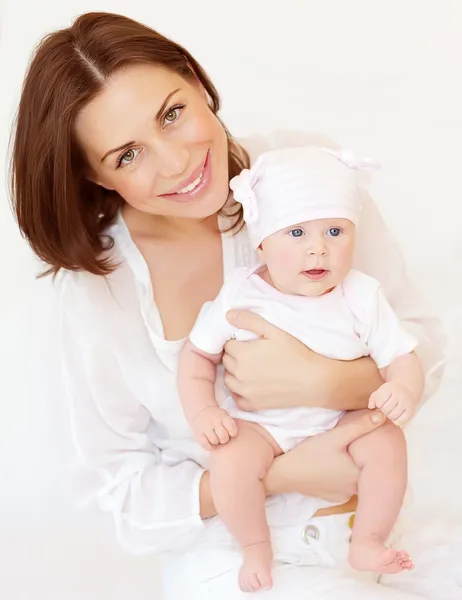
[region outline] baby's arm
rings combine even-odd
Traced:
[[[178,372],[179,393],[185,415],[198,441],[207,450],[220,444],[224,444],[237,435],[237,426],[226,410],[219,407],[215,397],[215,386],[217,366],[220,362],[226,342],[233,337],[235,332],[233,327],[226,318],[226,312],[233,304],[233,299],[240,285],[252,270],[241,268],[236,270],[223,286],[215,300],[204,304],[180,356]]]
[[[369,401],[369,408],[380,408],[396,425],[404,425],[413,415],[422,397],[424,388],[424,375],[422,367],[417,355],[413,352],[395,358],[388,366],[380,370],[385,383],[372,394]]]
[[[368,406],[372,409],[379,408],[397,425],[402,425],[412,417],[423,395],[424,377],[422,366],[414,351],[418,342],[407,333],[396,314],[388,302],[380,286],[379,282],[361,272],[351,271],[344,284],[346,295],[360,326],[361,338],[367,345],[370,355],[376,363],[385,382],[370,397]]]
[[[198,349],[188,340],[185,344],[180,356],[178,375],[179,393],[185,415],[197,440],[208,451],[214,446],[227,443],[230,438],[237,436],[237,427],[234,421],[225,410],[219,407],[215,398],[215,383],[217,366],[221,359],[221,354],[209,354]]]

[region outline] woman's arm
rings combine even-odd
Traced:
[[[379,411],[360,411],[352,416],[346,423],[340,422],[337,427],[323,434],[307,439],[293,450],[275,459],[271,465],[264,480],[267,495],[295,492],[308,496],[319,497],[329,501],[343,503],[357,492],[358,469],[347,450],[350,443],[356,439],[369,433],[384,423],[386,417]],[[204,472],[200,484],[200,514],[203,519],[214,516],[216,512],[211,493],[209,472]]]
[[[151,416],[127,387],[117,361],[108,349],[96,348],[83,353],[69,344],[65,351],[66,374],[65,383],[71,405],[71,421],[74,443],[82,466],[91,477],[86,478],[83,492],[95,502],[102,511],[109,514],[114,524],[118,542],[127,551],[134,554],[144,554],[179,549],[187,546],[199,538],[203,530],[203,523],[199,515],[198,496],[203,469],[192,460],[180,461],[155,447],[150,434]]]
[[[318,405],[326,408],[338,410],[355,410],[367,408],[370,395],[383,383],[382,379],[375,363],[371,358],[366,357],[351,361],[344,361],[327,359],[319,355],[315,355],[319,371],[317,383],[320,387],[318,396],[321,401]],[[310,383],[305,373],[305,386],[309,387]]]
[[[272,325],[256,314],[246,311],[233,311],[227,314],[233,325],[240,329],[249,330],[260,336],[259,340],[242,342],[231,340],[226,344],[223,360],[227,372],[225,381],[234,396],[239,408],[252,411],[264,409],[300,406],[321,406],[326,408],[342,410],[354,410],[368,407],[369,396],[384,382],[373,360],[367,357],[352,361],[343,361],[328,359],[311,351],[294,337]]]
[[[130,553],[143,554],[181,549],[193,543],[202,535],[204,526],[199,513],[199,494],[200,482],[204,469],[192,460],[183,460],[177,453],[159,449],[153,442],[152,417],[129,384],[113,347],[111,335],[115,328],[109,326],[124,312],[111,312],[114,302],[112,291],[103,278],[98,278],[94,291],[81,274],[68,276],[76,284],[70,285],[62,292],[61,304],[60,335],[64,385],[68,403],[73,442],[80,465],[88,476],[83,480],[81,492],[112,519],[119,544]],[[109,321],[102,322],[106,315]]]
[[[397,241],[384,221],[377,206],[369,194],[364,193],[360,227],[357,235],[354,267],[378,280],[383,288],[386,298],[404,328],[418,343],[415,351],[422,365],[425,376],[424,400],[434,393],[440,382],[444,368],[445,360],[444,356],[445,336],[441,320],[427,306],[419,288],[408,274],[406,264]]]

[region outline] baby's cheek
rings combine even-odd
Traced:
[[[297,264],[300,260],[300,253],[295,251],[297,249],[288,248],[281,246],[277,252],[273,252],[272,260],[281,268],[289,268],[289,267]]]

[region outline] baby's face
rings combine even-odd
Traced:
[[[345,278],[352,266],[355,238],[355,226],[348,219],[319,219],[298,224],[274,233],[263,241],[259,251],[261,261],[267,265],[272,284],[279,290],[285,293],[307,296],[319,296],[331,290]]]

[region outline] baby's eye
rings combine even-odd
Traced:
[[[289,234],[293,237],[300,237],[304,235],[304,233],[302,229],[300,228],[296,228],[291,230],[290,229]]]
[[[341,229],[336,227],[331,227],[333,228],[329,228],[327,234],[333,237],[338,237],[341,233]]]

